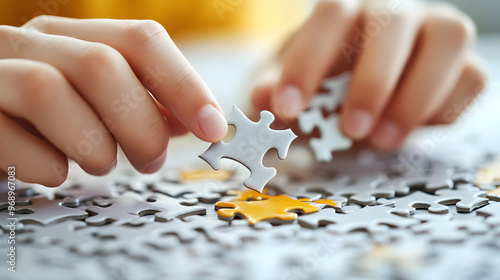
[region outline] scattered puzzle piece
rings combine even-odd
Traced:
[[[158,207],[158,209],[162,209],[154,214],[157,220],[164,221],[169,221],[175,218],[182,218],[194,215],[206,215],[206,210],[204,207],[196,205],[194,206],[187,206],[181,205],[180,201],[174,198],[165,195],[159,194],[145,194],[144,196],[151,205]],[[192,198],[193,202],[197,199]]]
[[[191,242],[198,236],[198,232],[189,227],[186,223],[177,219],[167,222],[158,222],[148,223],[142,226],[109,225],[102,228],[96,233],[96,237],[104,240],[97,252],[105,254],[124,252],[131,256],[149,259],[150,257],[145,249],[151,247],[164,250],[176,246],[181,242]]]
[[[106,176],[102,177],[94,176],[90,176],[85,181],[59,190],[55,193],[56,198],[62,198],[63,200],[62,205],[70,207],[77,207],[84,202],[89,201],[95,198],[110,198],[115,197],[119,195],[115,187],[114,177],[110,177]]]
[[[381,204],[394,207],[393,213],[406,216],[412,215],[415,211],[415,208],[420,209],[428,209],[428,212],[442,214],[448,213],[448,207],[445,205],[456,205],[459,212],[469,212],[488,203],[488,199],[484,198],[486,193],[476,188],[470,188],[470,186],[462,185],[457,187],[457,189],[446,189],[438,190],[434,196],[423,192],[417,191],[407,196],[393,199],[379,199],[377,204]]]
[[[436,170],[432,168],[423,171],[421,170],[415,170],[410,174],[406,174],[402,175],[401,181],[407,186],[412,187],[420,187],[427,192],[433,193],[437,190],[442,189],[451,189],[453,186],[453,181],[451,177],[453,173],[452,169],[444,169]]]
[[[91,233],[95,230],[78,230],[84,228],[87,226],[84,221],[67,220],[59,223],[41,227],[43,226],[28,225],[25,229],[26,234],[22,234],[18,239],[22,242],[29,241],[43,247],[60,246],[68,249],[72,249],[80,252],[96,250],[100,245],[92,242],[93,240]]]
[[[296,137],[290,129],[284,130],[278,130],[270,129],[270,125],[274,120],[274,116],[269,111],[263,111],[260,113],[261,119],[256,123],[251,121],[243,114],[239,108],[233,105],[233,109],[228,119],[228,124],[235,126],[236,130],[234,137],[229,143],[222,142],[213,143],[206,152],[198,156],[210,164],[217,171],[220,167],[220,160],[223,158],[228,158],[239,162],[249,169],[251,173],[250,177],[244,181],[244,185],[261,193],[267,182],[277,174],[275,168],[265,167],[262,163],[263,157],[269,149],[274,148],[278,151],[278,155],[280,159],[284,159],[287,155],[288,149],[291,143]]]
[[[483,223],[484,218],[482,217],[475,216],[474,219],[460,220],[454,219],[454,215],[450,213],[443,215],[418,213],[414,215],[414,218],[423,222],[424,223],[413,226],[412,229],[415,233],[425,233],[430,234],[430,240],[434,242],[463,242],[469,235],[486,234],[488,230],[488,226]]]
[[[87,218],[88,213],[82,210],[73,208],[66,207],[62,205],[62,200],[56,200],[58,199],[51,200],[40,196],[29,198],[30,204],[15,206],[15,216],[18,222],[21,222],[27,224],[33,223],[37,224],[46,225],[60,221],[73,219],[76,220]]]
[[[253,227],[249,227],[248,225],[241,225],[237,226],[233,225],[220,228],[211,233],[211,240],[226,248],[233,248],[240,247],[245,240],[251,240],[258,241],[271,240],[275,238],[285,239],[293,237],[300,228],[300,226],[293,224],[289,224],[285,225],[281,225],[278,227],[273,227],[261,229],[257,229]]]
[[[440,214],[448,213],[448,207],[439,203],[448,199],[418,191],[417,191],[407,196],[398,198],[390,199],[386,199],[382,198],[377,200],[378,204],[394,207],[391,211],[392,213],[400,215],[407,216],[414,214],[415,209],[426,209],[432,213],[442,213]]]
[[[352,140],[344,136],[341,131],[338,116],[334,115],[324,118],[321,111],[318,109],[312,109],[302,113],[298,117],[298,123],[302,133],[310,134],[316,126],[320,130],[321,138],[311,138],[309,143],[315,153],[316,157],[319,161],[330,161],[332,158],[332,152],[336,151],[349,149],[352,144]]]
[[[457,212],[470,212],[477,208],[488,204],[488,199],[484,197],[486,196],[486,192],[479,189],[471,185],[462,184],[464,185],[459,185],[454,189],[444,189],[436,191],[436,195],[447,198],[447,201],[442,201],[439,203],[447,205],[452,204],[456,204]]]
[[[142,196],[131,192],[127,192],[118,197],[106,200],[95,200],[96,206],[90,207],[86,210],[97,215],[87,217],[86,222],[92,225],[101,225],[109,222],[113,222],[118,225],[130,223],[133,224],[142,223],[138,218],[145,215],[154,215],[161,220],[170,220],[176,217],[185,217],[190,215],[205,214],[206,212],[205,208],[197,206],[184,206],[179,203],[179,200],[159,194],[151,195],[146,195],[152,202],[145,201]]]
[[[15,205],[19,205],[20,206],[29,204],[29,198],[35,195],[36,193],[32,188],[16,186],[16,188],[14,192],[15,201]],[[9,204],[9,192],[7,188],[6,187],[5,191],[0,192],[0,210],[2,210],[8,208]]]
[[[313,228],[329,224],[334,224],[327,227],[327,231],[332,231],[338,233],[345,233],[357,230],[365,230],[372,233],[387,231],[387,225],[400,228],[405,228],[418,223],[418,221],[398,216],[391,213],[390,209],[384,206],[366,206],[358,211],[348,214],[341,214],[337,213],[332,209],[325,209],[310,215],[299,217],[299,224],[304,227]]]
[[[229,183],[225,183],[212,181],[197,181],[182,184],[170,182],[159,182],[155,184],[151,187],[151,190],[157,192],[165,194],[170,196],[175,197],[183,196],[183,198],[191,199],[195,199],[205,203],[214,203],[220,199],[223,195],[222,194],[235,186]]]
[[[397,187],[392,188],[388,186],[384,187],[380,187],[389,179],[385,174],[380,173],[378,174],[372,174],[353,178],[349,178],[346,180],[334,181],[330,184],[323,186],[324,191],[336,196],[343,196],[348,197],[350,202],[364,206],[374,204],[377,198],[391,198],[395,196]]]
[[[487,217],[486,222],[487,220],[487,223],[493,226],[500,226],[500,202],[491,202],[490,204],[483,207],[477,210],[477,214],[480,215]]]

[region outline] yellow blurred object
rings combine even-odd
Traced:
[[[493,184],[496,182],[500,182],[500,159],[496,159],[498,160],[494,161],[483,167],[477,172],[474,181],[474,185],[475,185],[480,188],[484,185],[489,184]]]
[[[196,181],[203,180],[207,180],[226,181],[230,179],[234,174],[234,172],[229,170],[217,170],[217,171],[209,169],[199,169],[201,170],[185,171],[181,171],[180,177],[182,182]]]
[[[277,34],[282,33],[293,28],[302,21],[310,9],[311,5],[314,1],[306,0],[158,0],[145,0],[141,1],[135,0],[1,0],[0,5],[0,24],[19,26],[38,15],[44,14],[80,18],[146,19],[155,20],[163,24],[171,36],[190,35],[197,35],[209,33],[231,32],[245,32],[242,34]]]

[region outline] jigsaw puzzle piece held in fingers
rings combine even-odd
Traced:
[[[220,159],[225,158],[232,159],[240,163],[249,169],[251,173],[250,177],[244,181],[244,185],[261,193],[265,186],[276,174],[276,169],[269,167],[265,167],[262,163],[264,156],[270,148],[275,148],[278,152],[279,159],[283,159],[287,156],[288,149],[291,143],[296,137],[290,129],[284,130],[274,130],[269,127],[274,120],[274,116],[269,111],[263,111],[260,113],[261,119],[257,123],[251,121],[243,114],[239,108],[233,105],[233,109],[227,120],[229,124],[235,126],[236,130],[234,137],[230,142],[226,143],[222,141],[212,144],[207,151],[199,156],[209,164],[216,170],[220,169]]]
[[[303,113],[298,116],[298,121],[301,131],[307,134],[310,134],[316,126],[320,130],[321,138],[314,138],[310,139],[310,145],[314,151],[317,159],[320,161],[331,161],[332,157],[331,153],[335,151],[350,149],[353,141],[343,135],[340,128],[340,121],[338,116],[334,115],[327,117],[328,118],[323,117],[322,112],[318,109],[312,109]]]

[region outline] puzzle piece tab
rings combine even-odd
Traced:
[[[256,123],[249,120],[241,111],[238,107],[233,106],[233,109],[227,120],[229,124],[235,126],[236,130],[234,137],[228,144],[222,141],[217,143],[213,143],[208,150],[199,156],[209,164],[216,170],[220,169],[220,159],[225,158],[232,159],[242,164],[250,170],[251,174],[249,178],[244,181],[244,185],[261,193],[265,186],[276,174],[276,169],[269,167],[265,167],[262,163],[264,156],[269,149],[274,148],[278,151],[278,158],[283,159],[286,157],[289,146],[296,136],[290,129],[284,130],[274,130],[269,127],[274,120],[273,114],[267,111],[260,112],[261,119]]]

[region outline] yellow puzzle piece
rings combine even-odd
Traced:
[[[486,185],[500,185],[500,160],[496,160],[482,168],[477,172],[475,177],[474,184],[475,185],[480,188],[484,187]],[[500,201],[500,186],[495,189],[491,190],[487,190],[487,198],[496,201]]]
[[[498,160],[493,162],[478,170],[475,177],[474,181],[474,185],[481,188],[482,185],[489,184],[499,181],[500,183],[500,160]]]
[[[220,218],[226,220],[231,220],[236,216],[245,217],[251,225],[260,221],[279,222],[289,222],[297,219],[297,212],[306,214],[319,211],[319,208],[308,203],[311,199],[303,199],[297,200],[284,195],[273,196],[265,194],[261,194],[252,190],[245,191],[229,191],[228,194],[234,194],[237,196],[230,202],[216,202],[216,209]],[[333,200],[321,199],[313,202],[320,204],[327,204],[333,206],[337,205]]]

